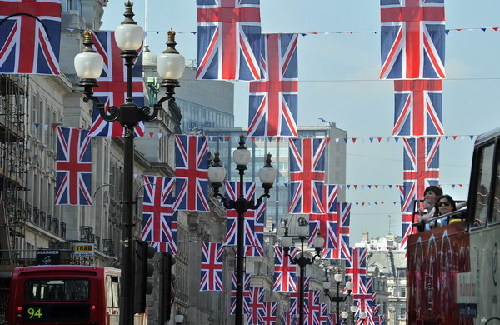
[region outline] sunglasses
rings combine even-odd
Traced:
[[[448,202],[439,202],[438,205],[438,207],[443,207],[447,206],[445,207],[452,205]]]

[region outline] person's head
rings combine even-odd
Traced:
[[[424,194],[424,201],[425,205],[427,205],[431,207],[434,206],[435,203],[438,197],[443,195],[442,190],[440,187],[436,186],[429,186],[425,189]]]
[[[444,195],[439,197],[438,196],[435,207],[438,212],[439,215],[442,215],[450,213],[457,210],[455,201],[453,199],[450,195]]]

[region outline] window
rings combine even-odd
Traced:
[[[404,297],[402,298],[406,297],[406,289],[407,288],[403,287],[401,289],[401,297]]]
[[[400,311],[399,315],[401,316],[398,316],[402,319],[406,319],[406,308],[401,308]]]
[[[25,298],[26,302],[64,302],[77,301],[79,302],[88,301],[89,297],[89,280],[85,279],[43,279],[39,280],[27,280],[25,286]]]
[[[486,222],[487,217],[488,203],[490,192],[491,178],[494,147],[493,143],[492,143],[480,149],[479,158],[478,168],[479,168],[477,177],[476,200],[475,212],[474,215],[476,219],[479,219],[480,223],[484,225]]]

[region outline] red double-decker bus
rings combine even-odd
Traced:
[[[455,325],[484,324],[500,324],[500,258],[499,254],[500,240],[500,128],[479,137],[476,141],[473,154],[471,175],[466,209],[455,212],[439,220],[430,219],[429,223],[443,225],[413,235],[409,238],[407,255],[408,261],[408,298],[407,302],[408,324],[451,324]]]
[[[113,268],[72,265],[17,267],[12,274],[8,307],[7,324],[31,324],[35,323],[40,325],[51,324],[101,324],[105,325],[118,324],[119,314],[120,270]],[[146,323],[145,315],[136,315],[135,324]]]

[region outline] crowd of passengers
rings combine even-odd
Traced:
[[[446,225],[450,223],[457,222],[463,220],[463,214],[455,213],[453,212],[460,210],[466,206],[466,202],[456,203],[450,195],[443,195],[443,192],[441,188],[437,186],[430,186],[425,189],[422,204],[423,210],[419,210],[417,213],[417,223],[416,225],[419,231],[424,231],[432,228]]]

